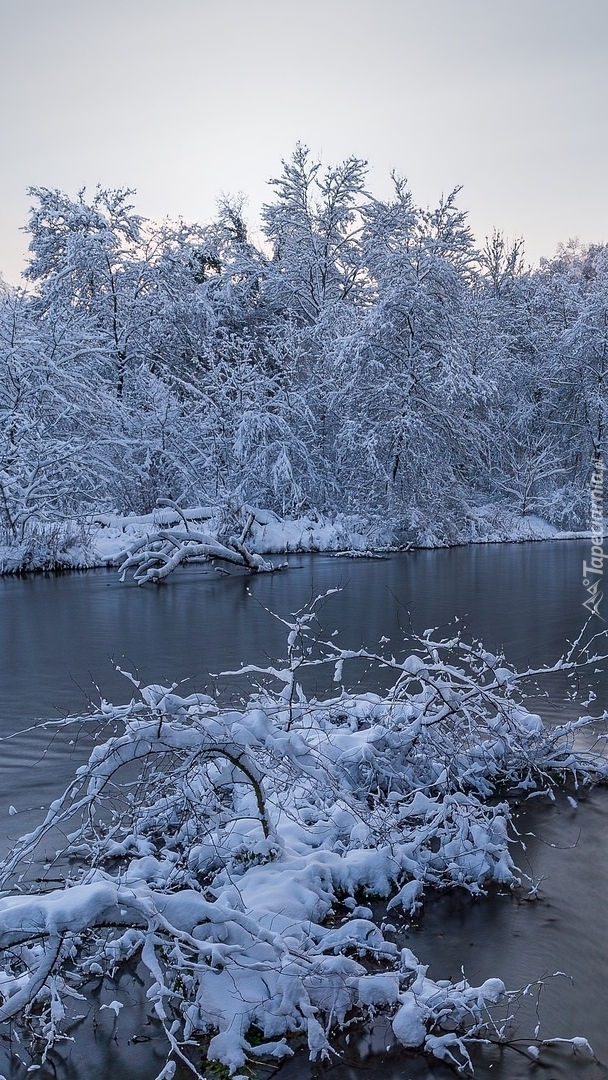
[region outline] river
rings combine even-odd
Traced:
[[[291,556],[289,571],[273,575],[226,577],[204,567],[182,570],[157,588],[119,582],[115,571],[0,579],[0,848],[5,851],[13,838],[32,827],[46,804],[64,787],[91,743],[88,727],[58,736],[41,727],[22,733],[36,720],[83,712],[102,697],[117,703],[130,698],[130,686],[114,665],[128,670],[145,682],[180,683],[183,692],[212,690],[231,700],[247,692],[242,679],[213,679],[209,675],[247,663],[263,664],[283,653],[286,630],[268,611],[286,615],[332,587],[342,588],[322,606],[319,628],[345,648],[374,647],[384,635],[397,655],[409,633],[450,625],[456,617],[493,652],[502,646],[510,662],[523,668],[554,661],[579,634],[585,620],[582,562],[589,549],[586,542],[552,542],[539,544],[493,545],[395,554],[384,560],[340,560],[327,555]],[[454,894],[430,899],[419,925],[402,939],[427,964],[431,978],[458,977],[462,968],[473,983],[495,974],[513,987],[544,978],[540,1007],[543,1035],[588,1037],[601,1061],[608,1063],[605,990],[608,967],[608,791],[596,790],[575,810],[564,797],[553,806],[535,804],[519,811],[518,825],[526,834],[526,851],[515,849],[516,862],[540,884],[539,898],[534,904],[506,893],[478,902]],[[104,1013],[103,1025],[77,1040],[78,1054],[70,1055],[61,1080],[134,1077],[151,1080],[159,1069],[151,1054],[113,1029]],[[371,1068],[385,1077],[421,1078],[454,1075],[413,1055],[385,1051],[391,1040],[382,1026],[344,1045],[345,1062],[332,1067],[334,1080],[345,1080]],[[531,1075],[535,1067],[521,1053],[486,1051],[478,1062],[477,1075],[512,1080]],[[551,1078],[608,1076],[604,1067],[563,1051],[544,1058]],[[550,721],[577,713],[574,705],[563,701],[565,684],[554,678],[548,698],[534,705]],[[285,1080],[310,1078],[311,1068],[300,1056],[280,1071]],[[608,707],[608,676],[595,675],[596,713]],[[532,996],[522,1016],[523,1037],[531,1038],[536,1020]],[[330,669],[313,686],[319,695],[331,687]],[[369,689],[372,676],[361,666],[351,674]],[[0,1063],[6,1077],[22,1077],[23,1068]],[[560,969],[569,977],[545,978]],[[143,1017],[132,1016],[133,1031]],[[371,1046],[382,1054],[366,1057]]]

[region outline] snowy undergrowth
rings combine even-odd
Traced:
[[[428,522],[378,521],[363,515],[309,513],[292,518],[279,516],[271,511],[242,504],[227,516],[226,507],[196,507],[180,511],[190,523],[204,523],[205,531],[216,539],[225,536],[227,524],[232,531],[245,525],[251,512],[255,515],[247,536],[247,546],[257,555],[351,551],[355,552],[378,551],[400,547],[434,548],[468,543],[509,542],[575,538],[589,534],[562,531],[539,517],[521,515],[499,506],[474,509],[453,529],[433,529]],[[120,562],[126,546],[136,544],[160,526],[167,529],[183,523],[164,508],[144,516],[97,515],[93,541],[100,563]]]
[[[211,561],[214,557],[214,545],[225,543],[231,532],[241,533],[252,511],[255,516],[248,531],[247,548],[253,557],[277,554],[328,552],[367,555],[378,551],[412,547],[434,548],[468,543],[507,542],[577,538],[588,534],[561,531],[546,521],[529,515],[524,517],[497,506],[473,509],[456,529],[435,529],[428,524],[406,525],[402,522],[375,522],[360,515],[310,513],[296,518],[282,518],[271,511],[255,509],[241,502],[236,509],[228,505],[188,507],[177,512],[163,505],[146,515],[106,513],[89,516],[81,522],[32,522],[19,538],[0,529],[0,574],[24,573],[39,570],[71,570],[123,564],[146,549],[147,544],[159,546],[159,540],[165,541],[166,553],[172,547],[174,553],[184,542],[184,527],[193,534],[186,539],[194,546],[185,559],[174,560],[175,566],[184,561]],[[201,526],[204,530],[196,552],[197,531]],[[163,576],[170,570],[168,557],[161,556],[165,564]],[[216,548],[215,558],[225,559],[226,553]],[[135,559],[126,569],[131,569],[138,564]]]
[[[208,1039],[208,1057],[238,1072],[252,1055],[278,1059],[291,1053],[290,1036],[305,1036],[312,1058],[331,1054],[332,1032],[381,1010],[390,1015],[397,1039],[466,1070],[471,1068],[468,1047],[479,1038],[509,1039],[509,994],[498,976],[478,986],[427,979],[426,968],[409,949],[397,949],[388,923],[375,924],[367,900],[383,897],[388,911],[408,919],[420,909],[426,889],[460,887],[476,897],[494,883],[513,888],[522,883],[509,849],[509,789],[528,796],[568,782],[575,788],[607,779],[608,769],[599,744],[581,750],[581,732],[595,730],[589,716],[551,729],[523,706],[523,684],[549,671],[572,673],[600,659],[578,644],[552,668],[520,673],[456,632],[448,641],[427,633],[404,660],[363,650],[345,651],[314,636],[315,605],[283,621],[288,633],[286,657],[269,668],[247,667],[253,691],[243,708],[222,708],[207,695],[180,696],[173,687],[133,685],[137,694],[123,707],[103,703],[93,719],[106,734],[37,830],[22,838],[1,868],[5,894],[0,901],[0,1021],[19,1026],[36,1063],[48,1059],[78,1008],[81,990],[136,955],[149,973],[148,997],[168,1037],[168,1077],[177,1058],[195,1068],[197,1038]],[[358,657],[395,672],[392,689],[384,695],[344,691],[344,664]],[[59,837],[67,837],[55,860],[71,866],[63,888],[46,890],[30,869],[38,851]],[[336,695],[325,701],[307,698],[299,684],[304,667],[332,663]]]
[[[95,530],[90,523],[65,521],[61,522],[32,522],[24,529],[14,533],[7,529],[0,529],[0,575],[22,574],[34,571],[52,571],[82,569],[99,565],[99,557],[95,548]]]

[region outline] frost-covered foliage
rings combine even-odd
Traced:
[[[280,1058],[291,1053],[290,1036],[305,1035],[312,1059],[331,1053],[332,1031],[380,1010],[390,1015],[397,1040],[462,1067],[470,1065],[468,1046],[479,1037],[507,1040],[510,996],[498,976],[478,986],[427,979],[426,968],[408,948],[398,950],[389,922],[375,923],[368,901],[380,898],[407,921],[420,909],[427,888],[463,888],[476,897],[494,883],[515,888],[521,881],[509,850],[509,791],[538,794],[566,781],[576,787],[607,779],[608,769],[602,754],[578,742],[590,718],[550,728],[523,706],[522,684],[549,672],[573,673],[599,658],[577,646],[551,669],[521,674],[458,633],[441,641],[430,631],[404,660],[363,650],[349,652],[314,638],[314,607],[284,620],[288,633],[286,657],[266,669],[246,667],[254,688],[244,708],[220,707],[215,698],[201,694],[180,696],[173,687],[132,683],[137,694],[123,707],[104,703],[92,720],[106,735],[35,831],[21,839],[1,870],[6,891],[0,902],[1,991],[0,1021],[17,1025],[36,1062],[52,1053],[86,983],[117,971],[126,960],[137,956],[148,975],[148,997],[167,1036],[169,1057],[189,1061],[199,1036],[208,1040],[207,1056],[240,1071],[250,1055]],[[350,693],[342,688],[345,664],[361,658],[393,673],[393,686],[386,694]],[[306,697],[300,683],[307,667],[331,664],[337,693],[326,701]],[[45,889],[35,853],[55,846],[57,866],[67,866],[65,887]]]
[[[545,519],[562,530],[588,525],[586,489],[595,459],[606,452],[607,249],[571,244],[533,270],[525,267],[522,241],[509,246],[499,232],[477,248],[457,188],[433,209],[417,207],[404,179],[394,176],[392,195],[381,201],[366,190],[366,163],[354,157],[327,169],[300,144],[271,185],[258,246],[249,237],[241,200],[223,198],[211,225],[147,221],[134,211],[131,191],[104,189],[74,197],[46,188],[31,189],[30,253],[23,290],[0,290],[0,524],[18,545],[34,523],[98,511],[146,514],[164,497],[189,506],[237,499],[288,516],[352,514],[389,527],[405,542],[440,544],[517,533],[517,520]],[[490,528],[491,512],[502,520],[497,530]]]

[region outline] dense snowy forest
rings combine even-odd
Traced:
[[[270,185],[261,234],[252,240],[246,223],[244,198],[222,197],[212,225],[146,221],[135,212],[130,189],[81,192],[74,199],[56,190],[31,188],[30,253],[22,289],[5,289],[0,298],[0,527],[5,541],[17,542],[39,522],[81,517],[93,511],[149,512],[161,498],[186,506],[241,500],[289,516],[341,514],[390,527],[401,541],[442,543],[479,538],[496,511],[539,516],[561,529],[589,527],[587,484],[605,437],[608,324],[608,248],[570,244],[536,268],[526,268],[523,242],[508,243],[500,231],[476,246],[456,189],[433,210],[417,207],[405,181],[394,175],[391,198],[379,201],[366,189],[366,163],[354,157],[327,169],[300,144]]]

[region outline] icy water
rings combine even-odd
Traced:
[[[181,683],[184,692],[219,688],[223,697],[237,698],[246,691],[243,679],[213,680],[209,674],[282,655],[285,629],[266,609],[283,614],[297,609],[328,588],[343,587],[322,607],[321,624],[344,647],[374,646],[384,635],[397,655],[403,638],[433,626],[448,626],[456,616],[493,651],[503,645],[509,661],[521,667],[554,661],[584,624],[582,562],[589,549],[585,542],[556,543],[484,546],[393,555],[386,560],[339,560],[329,556],[291,557],[289,571],[271,576],[227,578],[204,568],[181,571],[158,588],[121,585],[114,571],[0,581],[0,850],[39,820],[40,810],[63,788],[91,745],[90,724],[58,736],[48,729],[21,734],[34,720],[86,712],[89,702],[128,700],[130,687],[113,665],[127,669],[146,682]],[[544,1037],[582,1035],[590,1039],[600,1060],[608,1064],[607,984],[608,976],[608,791],[597,790],[575,811],[565,799],[550,808],[536,802],[517,817],[527,848],[514,853],[522,869],[542,885],[535,903],[499,894],[478,903],[454,894],[429,900],[419,925],[401,936],[436,978],[459,977],[461,969],[472,983],[496,975],[512,988],[542,979],[539,1012]],[[145,1008],[134,994],[132,1010],[124,1009],[116,1029],[103,1011],[98,1027],[74,1032],[76,1041],[58,1078],[76,1080],[151,1080],[158,1073],[161,1046],[151,1028],[149,1044],[132,1043],[129,1036],[145,1029]],[[335,1080],[351,1080],[372,1071],[384,1080],[439,1080],[454,1074],[415,1055],[389,1050],[391,1034],[379,1022],[369,1033],[353,1033],[339,1063],[315,1070],[300,1056],[281,1069],[282,1080],[306,1080],[327,1070]],[[477,1076],[517,1080],[539,1074],[551,1079],[608,1077],[608,1068],[565,1050],[546,1051],[536,1066],[520,1051],[487,1049],[477,1062]],[[552,698],[535,706],[550,720],[572,714],[572,705],[562,705],[563,685],[557,678],[551,685]],[[519,1017],[524,1052],[536,1026],[536,997],[529,995]],[[596,676],[597,711],[608,707],[608,678]],[[370,689],[376,677],[361,665],[351,676]],[[0,1072],[15,1078],[26,1074],[0,1058]],[[330,688],[330,670],[313,687],[319,695]],[[569,977],[547,978],[559,970]]]

